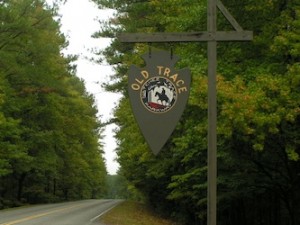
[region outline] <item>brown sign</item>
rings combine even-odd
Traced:
[[[141,69],[133,65],[129,68],[128,87],[130,100],[133,112],[139,126],[145,138],[154,154],[158,154],[158,153],[166,142],[173,131],[184,110],[189,94],[191,79],[190,69],[186,69],[177,70],[173,67],[180,58],[165,51],[159,51],[157,52],[147,53],[142,56],[146,63],[146,67]]]

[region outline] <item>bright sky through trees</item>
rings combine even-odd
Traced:
[[[67,54],[75,54],[80,56],[76,62],[77,66],[77,75],[81,78],[85,80],[86,87],[89,92],[95,95],[96,102],[98,106],[99,114],[102,122],[106,121],[112,116],[112,110],[115,106],[119,98],[119,94],[109,93],[105,92],[101,87],[101,82],[107,82],[112,71],[111,67],[108,65],[101,65],[90,62],[88,58],[93,56],[90,49],[99,48],[104,48],[110,43],[110,39],[105,38],[97,39],[92,38],[91,35],[95,32],[99,30],[99,24],[98,20],[108,19],[113,13],[111,10],[99,10],[96,5],[88,0],[68,0],[65,4],[61,6],[59,13],[62,16],[61,21],[62,25],[61,30],[66,36],[69,42],[69,45],[66,51]],[[114,152],[116,145],[113,136],[113,129],[115,129],[115,125],[108,125],[104,132],[105,137],[103,141],[104,145],[105,156],[108,172],[111,174],[115,174],[118,169],[118,164],[114,160],[116,156]],[[52,2],[52,0],[48,0],[48,2]]]

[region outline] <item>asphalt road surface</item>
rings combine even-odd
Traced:
[[[0,225],[99,225],[99,217],[108,211],[121,202],[121,200],[85,200],[83,201],[78,201],[63,203],[51,204],[34,206],[30,207],[25,207],[6,210],[0,211]]]

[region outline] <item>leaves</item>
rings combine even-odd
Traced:
[[[219,224],[229,225],[240,224],[248,225],[263,224],[269,225],[280,224],[299,224],[299,181],[299,98],[299,28],[299,3],[294,1],[256,1],[250,0],[244,1],[226,0],[224,4],[245,30],[254,30],[254,40],[250,43],[238,42],[218,43],[218,74],[217,78],[218,100],[218,204]],[[150,155],[148,149],[132,116],[128,101],[126,76],[128,68],[131,64],[140,66],[143,62],[138,58],[148,50],[147,44],[133,44],[121,43],[115,38],[111,46],[102,53],[109,63],[115,66],[115,73],[112,79],[112,85],[107,86],[109,90],[123,92],[124,97],[115,112],[119,127],[116,134],[118,141],[118,160],[121,165],[121,173],[139,190],[156,209],[165,212],[186,224],[202,224],[206,223],[207,137],[207,52],[205,43],[176,43],[171,46],[167,43],[152,43],[153,47],[171,49],[182,58],[177,67],[190,67],[193,77],[189,102],[181,119],[167,144],[157,157]],[[206,2],[169,0],[163,1],[117,1],[97,1],[101,5],[115,7],[116,11],[114,27],[106,27],[106,32],[141,32],[145,33],[158,32],[189,32],[206,30]],[[232,29],[224,17],[218,14],[218,30],[227,30]]]
[[[44,1],[36,0],[21,0],[19,1],[9,1],[4,4],[0,4],[0,101],[0,193],[0,200],[11,199],[15,201],[24,201],[32,203],[84,198],[95,198],[104,195],[106,171],[103,155],[102,146],[99,142],[101,135],[100,122],[97,118],[97,111],[93,97],[86,92],[83,81],[76,77],[74,67],[70,64],[77,57],[71,56],[63,56],[60,52],[67,44],[64,37],[60,32],[58,22],[53,19],[55,10],[47,8]]]

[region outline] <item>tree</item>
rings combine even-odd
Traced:
[[[21,201],[33,203],[66,199],[96,198],[104,195],[106,171],[103,155],[102,146],[99,141],[101,137],[101,124],[97,117],[97,111],[93,97],[86,92],[83,81],[76,77],[76,68],[71,64],[77,56],[63,56],[60,51],[67,46],[67,42],[59,30],[59,21],[53,20],[56,15],[55,9],[51,9],[41,0],[0,1],[0,76],[1,93],[0,118],[1,122],[0,157],[0,200],[9,205],[17,204]]]
[[[218,79],[218,152],[219,164],[218,188],[219,224],[225,225],[240,224],[279,224],[294,225],[299,223],[299,162],[299,92],[299,3],[287,1],[262,1],[258,4],[251,0],[244,1],[226,0],[224,4],[243,27],[254,31],[255,40],[251,43],[222,43],[218,45],[219,72]],[[176,217],[187,224],[204,224],[206,219],[206,183],[207,109],[206,48],[205,44],[152,44],[151,46],[165,49],[172,48],[182,59],[178,67],[190,66],[193,76],[190,99],[183,116],[162,152],[156,157],[151,155],[129,109],[126,74],[130,65],[134,64],[143,67],[143,63],[139,56],[150,48],[145,44],[122,44],[115,38],[111,45],[102,54],[110,64],[115,65],[114,84],[106,86],[108,90],[122,92],[124,96],[115,112],[116,120],[119,126],[116,136],[119,142],[117,152],[122,174],[139,190],[143,193],[151,204],[160,211]],[[95,37],[100,35],[114,37],[121,32],[164,32],[197,31],[206,30],[206,13],[205,2],[168,0],[164,1],[128,1],[94,0],[101,6],[117,9],[115,16]],[[218,17],[218,29],[227,30],[232,29],[221,13]]]

